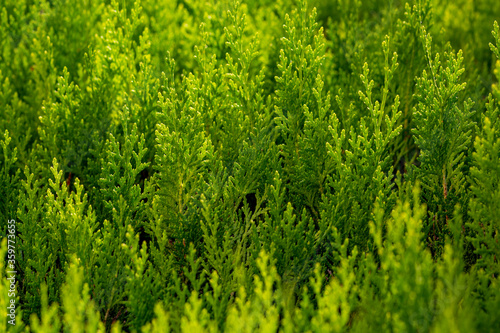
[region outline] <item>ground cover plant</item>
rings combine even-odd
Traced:
[[[500,327],[500,87],[500,2],[495,0],[413,1],[310,0],[201,1],[193,0],[0,0],[0,225],[2,236],[0,251],[0,332],[497,332]]]

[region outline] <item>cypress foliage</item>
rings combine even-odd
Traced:
[[[438,332],[446,331],[493,332],[500,326],[499,258],[500,174],[500,30],[495,18],[500,16],[498,1],[370,1],[278,0],[178,1],[174,0],[94,1],[0,0],[0,231],[0,330],[11,332],[358,332],[375,331]],[[16,326],[11,325],[8,305],[16,303]]]

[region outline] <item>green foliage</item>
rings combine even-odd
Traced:
[[[380,289],[380,295],[375,295],[374,300],[369,299],[367,310],[381,311],[376,315],[369,315],[368,319],[375,319],[376,323],[370,323],[376,328],[379,324],[381,330],[410,331],[428,331],[433,320],[432,311],[433,268],[431,256],[429,252],[422,243],[421,238],[422,219],[425,213],[425,209],[418,201],[418,192],[414,192],[415,197],[412,210],[409,203],[398,203],[392,212],[391,217],[384,227],[383,214],[377,206],[374,215],[374,219],[370,229],[381,262],[375,271],[371,271],[373,277],[366,277],[372,280],[376,290]],[[376,308],[372,302],[382,302],[382,307]],[[373,263],[369,267],[377,267]],[[381,315],[385,313],[385,318]]]
[[[250,0],[24,1],[0,0],[0,230],[13,242],[0,246],[0,332],[298,332],[397,331],[420,332],[494,332],[500,325],[499,259],[500,173],[500,30],[494,19],[500,15],[499,1],[398,1]],[[16,327],[7,323],[8,271],[16,269]],[[12,231],[9,220],[16,220],[15,238]],[[7,261],[15,251],[15,265]]]
[[[351,241],[351,246],[357,246],[361,251],[365,251],[370,245],[368,238],[368,223],[375,199],[379,198],[384,200],[389,210],[394,203],[394,194],[391,190],[392,186],[393,170],[388,153],[388,147],[401,130],[401,126],[397,126],[397,121],[401,114],[398,110],[400,98],[396,95],[390,110],[386,110],[386,106],[389,89],[389,84],[397,67],[397,56],[395,52],[389,64],[389,37],[382,45],[385,55],[385,76],[383,89],[382,100],[373,101],[372,92],[374,81],[369,79],[369,70],[367,62],[363,67],[363,72],[360,76],[366,90],[357,92],[370,113],[360,119],[359,128],[352,126],[348,129],[340,129],[338,120],[333,115],[329,129],[333,140],[326,143],[327,153],[330,157],[335,171],[330,174],[328,180],[329,190],[325,196],[322,205],[324,219],[338,230],[342,241],[348,237]],[[342,97],[337,96],[338,103],[342,105]]]
[[[474,194],[474,198],[471,200],[470,209],[470,214],[474,221],[467,225],[474,231],[471,241],[475,249],[475,253],[478,257],[477,266],[485,270],[491,277],[497,277],[500,273],[500,265],[498,255],[500,248],[498,241],[500,229],[498,214],[500,211],[500,205],[499,201],[500,193],[500,171],[499,167],[500,157],[500,138],[498,134],[500,127],[498,103],[491,99],[487,107],[487,111],[483,121],[484,125],[481,135],[475,138],[475,151],[473,156],[474,164],[471,170],[471,190]]]
[[[17,205],[18,196],[19,196],[17,184],[20,178],[20,169],[15,170],[15,165],[18,160],[17,153],[17,147],[12,148],[12,139],[9,134],[8,130],[6,130],[0,142],[2,149],[1,169],[0,183],[1,181],[0,188],[0,200],[1,204],[0,217],[4,222],[14,216]],[[6,224],[2,224],[2,233],[7,233]]]
[[[460,106],[460,94],[465,88],[466,84],[458,81],[464,71],[461,64],[463,59],[460,51],[457,55],[448,52],[444,53],[445,63],[441,64],[439,53],[432,59],[431,47],[432,39],[423,28],[422,36],[428,67],[417,80],[417,105],[415,110],[414,119],[415,126],[414,131],[416,145],[420,148],[419,165],[415,172],[415,178],[421,180],[423,187],[423,195],[428,205],[429,217],[425,227],[430,245],[434,253],[441,251],[447,222],[456,203],[466,207],[468,198],[466,178],[468,168],[465,162],[472,141],[471,139],[475,125],[472,119],[472,110],[473,102],[469,99]]]

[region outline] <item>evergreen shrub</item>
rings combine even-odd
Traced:
[[[0,232],[0,332],[498,332],[500,328],[500,115],[500,2],[496,0],[461,1],[263,0],[0,0]],[[15,326],[9,314],[9,304],[16,303]]]

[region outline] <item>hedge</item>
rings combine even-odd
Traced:
[[[0,331],[25,332],[495,332],[500,326],[500,33],[498,23],[500,4],[497,0],[416,1],[306,0],[205,0],[0,0],[0,227],[2,235],[0,263]]]

